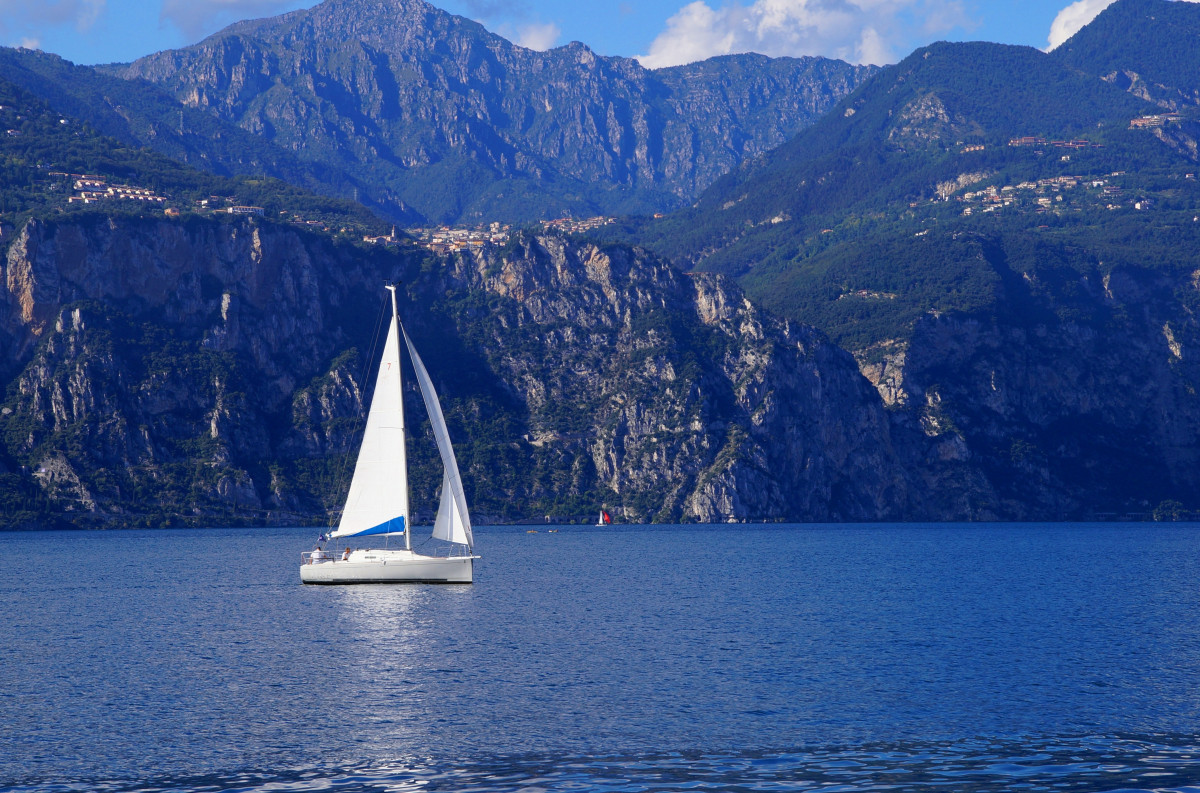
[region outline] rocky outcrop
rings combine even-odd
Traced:
[[[331,317],[344,305],[356,262],[290,231],[251,223],[178,223],[97,218],[65,223],[29,221],[7,251],[4,272],[6,312],[2,338],[13,381],[4,419],[8,454],[33,471],[59,508],[103,520],[131,514],[153,521],[233,514],[239,511],[304,506],[280,503],[261,473],[276,453],[278,428],[271,418],[290,406],[297,383],[313,377],[346,345],[345,335]]]
[[[540,458],[572,458],[571,468],[584,473],[611,508],[632,520],[742,520],[785,516],[849,520],[902,514],[905,487],[890,446],[886,413],[850,357],[813,329],[781,322],[763,314],[727,281],[715,276],[686,276],[636,250],[577,247],[553,238],[529,241],[509,255],[459,259],[455,273],[477,292],[511,297],[491,338],[490,363],[529,412],[529,432]],[[560,420],[567,408],[580,432],[567,432]],[[566,493],[546,494],[558,498],[586,493],[573,481]]]

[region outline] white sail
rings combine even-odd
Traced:
[[[435,522],[432,537],[459,544],[471,545],[471,540],[469,533],[469,517],[465,517],[459,513],[452,494],[453,490],[447,474],[443,480],[441,500]]]
[[[338,528],[331,536],[339,537],[404,532],[408,519],[408,492],[406,470],[398,324],[393,317],[383,352],[363,439],[346,503]]]
[[[472,546],[473,542],[470,519],[458,466],[438,398],[428,374],[407,333],[401,328],[412,362],[444,467],[443,490],[433,535],[437,538]]]

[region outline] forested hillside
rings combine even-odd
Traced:
[[[1107,8],[1090,23],[1051,54],[1060,62],[1094,75],[1170,110],[1178,110],[1189,105],[1200,105],[1200,89],[1197,85],[1197,42],[1200,38],[1200,16],[1186,3],[1157,0],[1120,0]]]

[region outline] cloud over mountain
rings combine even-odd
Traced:
[[[1052,23],[1048,38],[1048,50],[1052,50],[1058,47],[1081,29],[1112,4],[1116,0],[1077,0],[1059,12]],[[1177,0],[1181,2],[1200,2],[1200,0]]]
[[[817,55],[860,63],[881,64],[894,62],[918,44],[954,31],[975,26],[962,0],[756,0],[748,4],[738,2],[714,7],[704,0],[696,0],[681,9],[667,21],[667,28],[653,40],[646,54],[637,57],[645,66],[656,68],[692,62],[718,55],[753,52],[775,57]]]

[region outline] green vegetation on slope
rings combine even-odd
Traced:
[[[278,179],[244,176],[224,177],[191,168],[146,148],[130,147],[96,132],[91,126],[63,113],[7,81],[0,78],[0,221],[14,224],[22,215],[67,211],[100,211],[111,214],[160,214],[166,206],[186,211],[200,211],[199,202],[219,197],[210,208],[232,205],[261,206],[269,217],[301,217],[332,227],[382,233],[384,224],[364,208],[352,202],[321,196]],[[72,173],[102,176],[111,184],[125,184],[148,188],[169,201],[151,204],[128,200],[104,200],[102,210],[99,205],[68,204],[75,182]]]
[[[1166,0],[1118,0],[1103,11],[1091,22],[1051,53],[1053,57],[1065,64],[1096,76],[1127,85],[1137,78],[1153,99],[1170,103],[1200,103],[1200,87],[1197,83],[1197,43],[1200,39],[1200,15],[1186,3]]]
[[[718,180],[692,209],[664,218],[629,221],[601,232],[608,237],[635,239],[689,267],[737,276],[749,295],[778,313],[816,325],[853,350],[902,336],[915,319],[929,312],[979,312],[990,306],[1003,281],[982,240],[1003,251],[1019,237],[1048,227],[1073,229],[1068,245],[1093,250],[1094,258],[1105,259],[1116,238],[1107,230],[1179,225],[1200,207],[1192,148],[1200,127],[1189,115],[1154,129],[1131,129],[1130,121],[1159,108],[1034,49],[987,44],[938,44],[921,50],[865,83],[827,116],[764,159]],[[1147,240],[1153,250],[1170,241]]]

